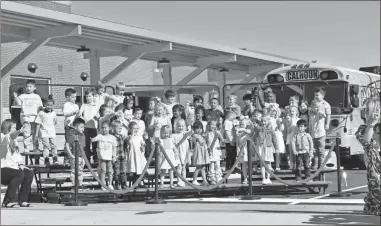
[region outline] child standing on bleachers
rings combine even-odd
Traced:
[[[261,127],[261,123],[263,115],[263,111],[258,109],[255,109],[253,113],[251,114],[250,118],[252,129],[252,135],[256,134],[256,133]],[[254,152],[253,154],[254,158],[253,159],[253,170],[256,171],[258,170],[258,162],[257,156]],[[255,160],[256,158],[257,160]]]
[[[109,134],[110,128],[108,121],[104,121],[101,125],[100,129],[100,133],[95,137],[91,139],[91,142],[98,142],[97,149],[97,153],[99,160],[99,164],[98,168],[99,172],[98,174],[100,179],[102,183],[106,185],[106,174],[108,181],[108,188],[113,189],[112,183],[113,177],[113,164],[116,160],[116,150],[117,144],[116,139],[113,135]],[[102,190],[106,190],[102,185],[101,188]]]
[[[148,111],[145,113],[144,118],[146,128],[148,128],[149,127],[153,116],[154,116],[155,108],[158,102],[156,98],[150,98],[148,105]],[[149,133],[149,137],[151,137],[150,135]]]
[[[288,162],[290,169],[294,170],[296,167],[296,157],[293,152],[291,147],[292,141],[292,137],[296,134],[298,130],[297,125],[297,121],[299,120],[298,113],[298,107],[291,105],[289,108],[288,113],[286,116],[285,126],[286,132],[286,145],[288,156]]]
[[[290,97],[289,100],[289,105],[285,107],[285,111],[288,112],[289,112],[291,106],[295,106],[295,107],[299,108],[299,101],[300,99],[298,95],[294,95]]]
[[[296,157],[296,163],[297,163],[295,172],[297,180],[298,181],[302,180],[301,167],[303,166],[306,178],[310,177],[310,158],[313,154],[313,141],[311,135],[308,133],[306,133],[307,126],[307,122],[303,119],[299,119],[297,123],[297,126],[299,130],[293,137],[292,142],[292,150],[294,154]]]
[[[239,118],[241,115],[241,108],[237,103],[237,96],[233,94],[228,96],[228,104],[225,108],[225,112],[229,111],[233,111],[235,113],[235,117]]]
[[[227,111],[225,115],[226,115],[226,117],[224,123],[224,128],[226,151],[226,170],[228,170],[232,167],[233,167],[237,154],[236,143],[236,136],[235,127],[233,123],[233,121],[236,117],[236,113],[233,111]]]
[[[247,184],[248,180],[248,144],[247,142],[252,132],[250,124],[251,124],[249,119],[245,118],[240,121],[239,126],[236,131],[237,143],[237,158],[241,160],[242,168],[242,174],[243,180],[242,184]]]
[[[55,138],[56,134],[55,126],[57,123],[57,118],[56,114],[53,109],[54,101],[52,95],[47,96],[49,97],[43,99],[44,109],[39,112],[37,117],[35,121],[36,125],[36,132],[38,136],[42,141],[43,147],[43,153],[44,161],[45,165],[50,165],[49,155],[49,151],[51,151],[53,158],[53,164],[58,164],[58,160],[56,142]]]
[[[42,101],[40,96],[34,92],[36,88],[36,84],[35,80],[30,80],[30,79],[26,81],[25,92],[19,96],[14,91],[15,104],[21,106],[21,111],[20,120],[22,125],[26,122],[30,123],[31,133],[29,137],[24,136],[24,151],[28,153],[29,149],[30,142],[32,139],[33,147],[33,151],[38,151],[38,140],[34,137],[38,136],[36,133],[36,125],[35,120],[41,107],[43,106]]]
[[[243,100],[245,104],[245,106],[242,111],[242,115],[245,116],[251,116],[249,115],[253,114],[255,108],[254,108],[253,104],[252,95],[250,94],[246,94],[243,96]]]
[[[127,134],[123,134],[123,127],[121,122],[115,119],[112,123],[112,135],[115,136],[116,140],[116,157],[115,155],[116,160],[114,164],[114,179],[115,183],[114,185],[114,189],[119,190],[119,188],[126,189],[126,185],[127,179],[126,175],[127,169],[126,171],[127,162],[126,157],[128,152],[127,147]]]
[[[98,81],[95,87],[95,91],[93,95],[94,101],[98,106],[98,107],[104,104],[108,104],[108,103],[110,96],[108,93],[105,93],[105,84],[103,82],[99,81]]]
[[[306,100],[305,100],[301,101],[301,102],[299,106],[299,118],[305,120],[306,120],[307,124],[307,132],[308,130],[309,120],[308,103]]]
[[[63,106],[64,122],[65,139],[65,143],[67,139],[67,131],[74,125],[72,125],[74,120],[76,116],[79,111],[79,106],[75,103],[76,101],[76,96],[77,94],[75,90],[71,88],[69,88],[65,90],[65,95],[66,101]],[[69,160],[65,154],[64,160],[64,164],[66,165],[68,160]],[[66,147],[66,143],[65,145],[65,149]]]
[[[104,104],[100,106],[99,111],[98,129],[98,134],[101,130],[100,125],[104,123],[102,122],[106,122],[110,123],[111,118],[114,117],[115,114],[109,106],[105,104]]]
[[[132,122],[136,122],[139,127],[138,135],[141,136],[146,139],[148,138],[146,133],[145,130],[145,124],[143,120],[141,120],[142,114],[143,114],[143,110],[140,108],[136,107],[133,112],[133,117],[131,121]]]
[[[207,131],[206,130],[207,123],[205,113],[205,108],[202,106],[197,106],[195,109],[195,119],[196,123],[198,121],[202,123],[203,127],[203,131]]]
[[[131,97],[127,97],[125,102],[124,115],[125,119],[129,122],[132,120],[133,116],[133,111],[134,99]]]
[[[206,167],[210,162],[206,140],[204,136],[204,132],[202,123],[200,121],[196,121],[193,125],[193,129],[194,133],[192,139],[192,147],[194,147],[192,159],[192,164],[197,167],[196,168],[193,175],[193,182],[191,182],[195,185],[200,185],[197,181],[197,177],[198,177],[200,170],[202,177],[204,186],[208,186],[209,184],[207,181],[205,169],[206,169]]]
[[[171,135],[171,128],[167,125],[165,125],[161,127],[160,132],[160,142],[162,145],[164,150],[172,164],[176,167],[176,171],[179,164],[179,160],[178,151],[175,144],[174,140]],[[160,174],[160,188],[164,188],[164,183],[165,175],[168,171],[169,174],[170,180],[170,188],[174,188],[173,180],[174,178],[174,171],[168,162],[163,153],[161,153],[160,156],[159,160]]]
[[[270,122],[269,116],[266,116],[262,118],[262,119],[260,127],[255,131],[254,135],[254,139],[255,147],[260,155],[263,159],[270,170],[271,170],[271,164],[274,160],[273,153],[278,149],[278,145],[276,137],[274,132],[272,129]],[[261,168],[262,184],[266,185],[267,184],[271,184],[270,175],[270,173],[266,171],[265,167],[261,162]],[[259,160],[258,155],[257,157],[256,155],[255,160]]]
[[[127,156],[127,173],[132,174],[134,174],[134,181],[138,180],[137,179],[142,173],[147,162],[145,156],[144,157],[145,149],[145,143],[143,137],[139,133],[139,129],[140,131],[139,125],[134,121],[129,124],[129,129],[131,134],[127,140],[128,155]],[[139,186],[142,187],[144,186],[143,180],[142,180]]]
[[[222,112],[224,111],[223,107],[219,104],[219,93],[213,89],[213,90],[209,92],[209,106],[210,108],[218,110]],[[210,101],[211,100],[213,99],[217,99],[218,101],[218,102],[215,107],[212,107]]]
[[[97,143],[95,143],[91,144],[91,138],[96,137],[98,133],[97,134],[98,123],[99,113],[99,109],[100,105],[97,105],[95,101],[94,100],[94,94],[93,90],[87,90],[85,91],[85,95],[87,102],[87,103],[82,105],[78,113],[78,117],[82,117],[84,119],[85,123],[85,131],[84,133],[86,137],[86,150],[87,148],[86,154],[86,156],[89,160],[92,155],[93,157],[94,162],[97,162],[98,158],[97,157]]]
[[[164,105],[166,109],[166,113],[171,119],[173,116],[173,112],[172,108],[177,104],[176,101],[176,92],[175,92],[172,90],[167,90],[164,95],[166,100],[166,104],[165,102]]]
[[[185,111],[186,111],[186,115],[187,119],[186,121],[188,126],[192,127],[195,121],[195,108],[198,106],[203,106],[204,99],[203,98],[201,95],[194,95],[193,98],[193,104],[189,103],[189,101],[187,101],[187,105]]]
[[[116,95],[112,95],[112,96],[114,100],[114,101],[111,107],[113,110],[117,105],[122,104],[123,104],[126,97],[124,95],[124,89],[121,85],[117,84],[115,88],[116,91]]]
[[[270,110],[270,114],[271,120],[270,122],[273,130],[274,130],[278,143],[279,148],[275,154],[275,159],[276,171],[280,171],[281,154],[282,155],[286,154],[285,153],[285,147],[283,135],[284,126],[283,121],[280,117],[281,112],[280,108],[274,108]]]
[[[208,122],[211,118],[214,118],[219,119],[219,118],[224,116],[223,111],[224,110],[220,110],[218,106],[220,106],[219,103],[219,99],[215,98],[213,98],[209,100],[210,109],[207,109],[205,113],[206,113],[206,118]]]
[[[191,152],[189,142],[191,138],[192,132],[193,131],[187,132],[186,133],[187,129],[186,123],[184,119],[180,119],[176,121],[175,122],[174,130],[175,132],[172,136],[178,152],[179,162],[178,170],[181,175],[185,178],[186,178],[186,166],[191,163],[191,158],[190,160]],[[178,176],[177,180],[178,180],[177,186],[182,187],[186,186],[185,185],[185,184]]]
[[[162,127],[163,126],[169,126],[171,130],[172,128],[171,121],[169,117],[167,116],[165,112],[165,108],[163,104],[162,103],[158,103],[156,106],[155,110],[155,114],[152,119],[150,125],[149,129],[151,130],[154,137],[160,137],[160,130]]]
[[[172,127],[173,125],[172,131],[175,131],[175,124],[180,120],[186,120],[185,109],[181,104],[175,104],[172,109],[173,115],[171,119]]]
[[[70,173],[70,177],[74,189],[75,179],[75,172],[76,174],[75,165],[75,155],[77,151],[78,153],[78,184],[82,190],[83,188],[83,170],[85,166],[85,162],[84,157],[82,153],[86,153],[87,148],[86,147],[86,138],[84,134],[85,128],[85,121],[81,118],[76,118],[73,122],[72,127],[68,127],[66,134],[67,139],[65,144],[66,148],[65,149],[69,157],[71,169]],[[78,146],[75,145],[77,140]],[[78,147],[79,150],[75,148]]]
[[[317,169],[320,168],[322,163],[323,163],[325,152],[326,137],[326,133],[329,129],[330,120],[331,116],[331,108],[330,104],[326,101],[324,99],[326,92],[325,88],[316,89],[314,93],[315,95],[314,99],[311,104],[311,114],[310,119],[311,129],[310,133],[313,139],[314,143],[314,154],[313,169]]]
[[[128,135],[128,128],[129,122],[125,119],[124,114],[124,105],[122,104],[120,104],[116,106],[114,110],[114,118],[113,116],[110,120],[111,123],[115,120],[119,121],[121,123],[122,127],[122,134],[126,136]]]
[[[220,165],[221,157],[222,154],[221,149],[221,143],[225,141],[224,140],[220,131],[218,131],[218,122],[216,118],[211,118],[208,123],[207,128],[207,130],[205,134],[207,146],[208,148],[210,160],[208,176],[213,186],[215,184],[222,179],[222,173]]]

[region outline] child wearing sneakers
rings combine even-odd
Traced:
[[[306,133],[307,125],[307,124],[306,120],[302,119],[301,119],[297,121],[298,133],[293,136],[292,143],[292,150],[294,154],[295,156],[296,154],[296,168],[295,172],[297,179],[297,181],[302,180],[301,167],[302,165],[304,169],[305,176],[307,179],[310,175],[310,158],[313,154],[313,142],[312,138],[310,134]]]
[[[316,169],[320,168],[324,158],[325,151],[326,133],[329,129],[331,110],[330,104],[326,101],[324,99],[326,92],[325,88],[319,88],[314,91],[315,97],[311,104],[311,111],[310,120],[311,130],[310,132],[314,142],[314,150],[315,148],[314,155],[313,168]]]
[[[95,137],[91,139],[91,142],[98,142],[97,148],[97,152],[99,159],[99,167],[98,165],[99,173],[99,177],[103,184],[106,184],[106,175],[107,173],[108,185],[109,189],[113,189],[112,183],[113,177],[113,164],[116,160],[116,150],[117,144],[116,139],[113,135],[109,134],[110,129],[108,121],[104,121],[101,125],[100,129],[100,133]],[[102,190],[106,190],[105,189],[102,185]]]
[[[41,107],[43,106],[42,101],[39,95],[34,92],[36,88],[36,84],[35,80],[27,80],[26,83],[25,92],[19,96],[14,91],[15,104],[21,106],[21,114],[20,116],[21,124],[24,124],[24,122],[29,122],[31,129],[31,133],[29,137],[24,137],[24,151],[29,152],[29,146],[31,139],[33,143],[33,151],[38,151],[38,143],[35,137],[37,136],[36,131],[36,125],[35,120]]]
[[[42,141],[43,147],[43,153],[44,161],[45,165],[50,165],[49,155],[49,151],[51,151],[53,158],[53,164],[57,164],[58,162],[56,143],[55,139],[56,135],[55,125],[57,124],[57,118],[56,114],[53,109],[54,101],[52,95],[47,96],[49,97],[43,99],[44,109],[39,112],[37,117],[35,121],[36,125],[36,132],[38,136]],[[37,135],[36,138],[37,140]]]

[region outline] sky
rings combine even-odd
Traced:
[[[264,2],[258,1],[119,1],[72,1],[72,13],[84,15],[128,25],[150,29],[161,33],[239,48],[246,48],[289,57],[321,63],[358,69],[359,67],[380,65],[380,1],[318,1],[314,2],[290,1],[279,2],[273,1]]]

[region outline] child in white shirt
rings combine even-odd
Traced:
[[[65,146],[64,146],[66,149],[66,143],[69,129],[73,126],[73,122],[76,117],[76,116],[79,111],[79,107],[76,103],[75,104],[77,95],[76,91],[72,88],[69,88],[65,90],[65,95],[66,101],[63,106],[64,121],[65,141]],[[65,155],[64,159],[64,163],[65,165],[69,163],[69,158]]]
[[[116,149],[117,143],[115,137],[109,133],[110,129],[108,121],[104,121],[101,125],[101,134],[99,134],[95,137],[90,140],[98,143],[97,148],[97,152],[99,159],[99,164],[98,168],[99,172],[99,177],[103,184],[106,184],[106,173],[108,180],[108,188],[113,189],[112,183],[113,177],[113,164],[116,160]],[[102,186],[102,190],[106,190],[103,188]]]
[[[228,170],[232,167],[233,167],[237,154],[235,130],[236,125],[232,124],[236,117],[236,113],[233,111],[227,111],[226,114],[226,118],[224,122],[225,141],[226,145],[226,170]]]
[[[164,105],[166,109],[166,114],[171,118],[173,117],[173,113],[172,108],[177,104],[176,101],[176,92],[175,92],[172,90],[167,90],[165,93],[166,104],[165,102]]]
[[[42,141],[43,147],[43,157],[45,158],[44,165],[50,165],[49,155],[49,151],[51,151],[53,158],[53,164],[57,164],[58,160],[56,144],[56,139],[55,141],[56,133],[55,126],[57,123],[57,118],[56,114],[53,109],[54,100],[51,94],[48,97],[43,99],[44,106],[44,110],[40,111],[35,121],[36,125],[36,132],[38,133],[39,137]]]
[[[16,92],[14,93],[14,97],[16,105],[21,105],[21,124],[24,124],[24,122],[28,122],[31,126],[31,132],[30,137],[24,137],[24,151],[29,152],[29,145],[32,138],[33,144],[33,151],[38,151],[38,143],[36,139],[35,140],[36,134],[36,125],[35,120],[39,110],[43,105],[40,96],[35,93],[36,85],[35,80],[27,80],[26,85],[25,92],[18,97]]]
[[[105,93],[105,84],[103,82],[99,81],[98,81],[95,88],[94,99],[95,105],[96,103],[99,107],[100,106],[104,104],[107,104],[110,96],[108,93]]]
[[[158,103],[155,108],[155,114],[152,118],[149,128],[151,131],[154,137],[160,137],[160,129],[165,125],[170,127],[172,133],[172,126],[170,118],[169,118],[165,112],[165,108],[163,104],[162,103]]]
[[[124,95],[124,90],[122,86],[117,84],[115,90],[116,90],[116,94],[111,96],[112,99],[113,97],[113,99],[112,103],[110,107],[113,109],[118,105],[123,103],[126,97]]]
[[[140,108],[135,108],[134,111],[133,116],[135,117],[130,121],[135,122],[136,122],[139,127],[138,135],[144,137],[144,139],[147,139],[148,137],[145,131],[145,124],[143,120],[141,120],[142,114],[143,114],[143,110]]]
[[[96,137],[97,135],[97,128],[99,116],[99,109],[100,105],[97,105],[94,101],[94,96],[93,91],[86,90],[85,94],[85,98],[86,96],[87,103],[82,105],[78,113],[78,117],[82,117],[84,119],[85,123],[85,131],[84,133],[86,137],[86,149],[87,153],[86,153],[88,160],[92,155],[95,163],[98,159],[97,158],[97,143],[95,143],[91,144],[91,138]]]
[[[124,116],[127,121],[130,122],[133,117],[133,111],[134,99],[130,97],[131,98],[127,98],[126,101],[124,112]]]
[[[324,99],[326,92],[325,88],[319,88],[314,91],[314,99],[311,104],[310,127],[311,128],[310,133],[313,139],[314,144],[314,148],[313,169],[316,169],[320,168],[322,163],[323,163],[325,154],[326,134],[329,129],[331,119],[331,108],[330,104],[326,101]]]

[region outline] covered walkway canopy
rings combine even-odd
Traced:
[[[181,38],[171,36],[144,29],[73,14],[64,13],[8,1],[1,2],[1,39],[2,43],[19,41],[28,41],[32,42],[28,52],[23,58],[30,54],[41,45],[46,45],[77,50],[82,44],[91,50],[98,52],[98,57],[107,56],[124,56],[132,58],[157,61],[163,58],[186,65],[197,66],[200,68],[222,68],[249,72],[251,66],[275,63],[288,64],[303,63],[304,61],[238,49]],[[12,65],[7,66],[2,69],[2,76],[9,72],[18,62],[14,61]],[[89,53],[86,57],[90,58]],[[188,82],[183,81],[184,85]]]
[[[307,61],[299,60],[262,53],[233,48],[170,36],[149,30],[79,15],[55,11],[9,1],[1,1],[1,43],[26,41],[31,43],[28,47],[1,69],[1,78],[6,75],[15,67],[37,49],[44,45],[76,50],[83,46],[90,50],[84,53],[84,57],[90,60],[90,83],[94,84],[101,79],[100,72],[100,57],[113,56],[123,56],[127,59],[108,74],[102,77],[103,82],[108,82],[139,59],[157,61],[164,59],[169,60],[169,64],[163,68],[163,74],[164,85],[172,85],[171,74],[165,67],[181,66],[193,66],[197,68],[176,84],[177,89],[187,84],[205,70],[209,68],[244,71],[249,75],[241,82],[249,82],[257,76],[256,70],[264,65],[267,71],[271,70],[270,66],[278,67],[283,64],[289,64],[306,63]],[[226,75],[224,75],[220,85],[224,84]]]

